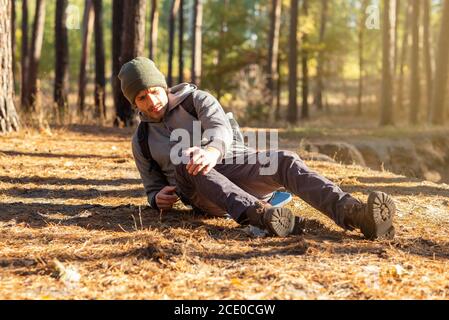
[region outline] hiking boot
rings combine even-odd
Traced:
[[[297,216],[295,216],[295,224],[293,229],[291,233],[293,235],[302,235],[306,232],[305,231],[306,222],[304,218]]]
[[[387,194],[380,192],[372,192],[369,196],[366,204],[363,203],[353,198],[348,199],[343,205],[344,223],[348,229],[357,228],[364,234],[365,238],[372,240],[379,238],[393,239],[395,234],[395,229],[392,224],[396,209],[393,199]]]
[[[275,235],[281,237],[285,237],[292,233],[294,229],[295,225],[295,217],[291,211],[287,208],[275,207],[261,202],[257,202],[254,206],[248,208],[245,213],[249,224],[262,229],[268,230],[271,235]]]

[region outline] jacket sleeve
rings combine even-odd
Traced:
[[[233,142],[233,133],[232,128],[223,108],[215,97],[205,91],[197,90],[194,94],[193,99],[195,108],[204,131],[202,138],[208,141],[206,145],[218,149],[221,153],[223,159],[230,149]]]
[[[164,174],[157,168],[151,166],[151,162],[146,159],[143,154],[139,145],[136,132],[132,139],[132,150],[136,166],[140,174],[144,187],[147,196],[148,202],[151,208],[158,210],[155,197],[158,192],[166,186],[168,186],[167,180]]]

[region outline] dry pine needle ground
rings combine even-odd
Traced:
[[[162,215],[146,208],[143,190],[130,151],[130,132],[116,129],[99,129],[92,127],[73,127],[69,129],[41,132],[25,131],[0,138],[0,298],[5,299],[330,299],[447,299],[449,292],[449,243],[447,239],[449,228],[449,187],[359,167],[320,162],[308,162],[310,166],[340,184],[346,190],[365,200],[370,191],[379,190],[391,193],[397,201],[399,211],[396,219],[397,236],[394,241],[364,241],[357,232],[345,232],[296,197],[289,205],[295,213],[308,218],[305,237],[296,236],[283,239],[252,237],[231,220],[194,216],[181,205],[171,212]]]

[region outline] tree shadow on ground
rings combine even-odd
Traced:
[[[75,159],[79,158],[92,159],[126,159],[122,156],[117,156],[111,155],[107,156],[95,154],[80,154],[52,153],[46,152],[48,153],[36,152],[25,152],[5,150],[0,150],[0,154],[2,154],[13,157],[18,156],[27,156],[45,158],[66,158]]]
[[[398,239],[391,243],[394,247],[409,254],[417,255],[429,258],[429,259],[438,258],[449,259],[449,242],[436,242],[432,240],[421,237],[416,238]]]
[[[54,129],[64,129],[69,131],[83,134],[87,134],[99,136],[103,136],[109,138],[113,137],[130,139],[135,129],[131,127],[124,128],[110,127],[101,126],[95,125],[86,125],[74,124],[67,126],[55,126]]]
[[[41,198],[50,199],[68,199],[91,200],[101,197],[112,198],[140,198],[144,196],[144,192],[142,188],[138,188],[122,190],[99,190],[94,188],[90,188],[86,190],[72,189],[58,189],[36,188],[28,189],[30,188],[12,188],[1,191],[2,193],[11,197],[15,197],[31,199],[43,199]]]
[[[403,181],[401,177],[399,182],[398,179],[399,178],[389,178],[381,177],[383,178],[373,177],[356,177],[359,182],[364,183],[364,185],[355,185],[342,183],[341,186],[346,192],[359,192],[363,190],[367,192],[374,191],[379,191],[387,193],[393,195],[401,195],[408,196],[422,194],[430,196],[436,196],[449,197],[449,189],[443,188],[443,187],[424,185],[412,186],[408,187],[394,184],[400,182],[404,183],[406,182],[417,183],[422,180],[411,178],[406,178]],[[382,184],[390,184],[388,185],[371,185],[377,183]]]
[[[68,186],[66,185],[79,186],[86,186],[90,185],[97,186],[116,186],[132,184],[137,185],[142,185],[141,179],[125,179],[121,178],[113,179],[101,179],[103,180],[96,179],[76,178],[42,177],[37,176],[29,177],[19,177],[21,178],[6,176],[0,176],[0,182],[4,182],[16,184],[31,184],[29,183],[52,185],[61,185]]]
[[[1,209],[0,222],[12,224],[19,224],[23,223],[32,228],[44,228],[50,223],[66,226],[76,226],[84,228],[87,230],[96,230],[120,232],[129,232],[136,231],[136,224],[141,228],[148,228],[163,231],[168,229],[181,227],[190,229],[202,226],[213,228],[214,227],[204,222],[211,218],[194,214],[189,210],[172,210],[161,215],[158,211],[145,207],[130,205],[108,206],[93,204],[81,204],[77,205],[69,204],[52,204],[15,202],[15,203],[6,203],[1,204]]]
[[[416,183],[423,182],[424,180],[416,178],[408,177],[379,177],[375,176],[369,177],[360,177],[356,176],[353,178],[356,178],[359,182],[364,183],[372,184],[373,183],[385,183],[389,184],[398,183]]]

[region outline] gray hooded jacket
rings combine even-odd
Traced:
[[[139,144],[136,130],[132,139],[132,147],[133,155],[145,189],[150,206],[155,208],[155,195],[166,186],[176,186],[175,168],[170,159],[170,150],[178,141],[170,141],[171,132],[176,129],[186,129],[192,137],[193,131],[193,121],[200,121],[202,129],[207,131],[202,134],[202,145],[210,146],[219,150],[222,156],[219,162],[227,158],[240,154],[246,150],[245,146],[238,142],[234,134],[228,117],[219,103],[211,94],[197,89],[194,85],[184,83],[171,88],[168,95],[168,107],[162,120],[157,122],[140,113],[140,120],[148,123],[148,142],[151,155],[160,167],[150,169],[150,162],[144,156]],[[179,105],[187,96],[193,93],[194,106],[199,119],[195,118]]]

